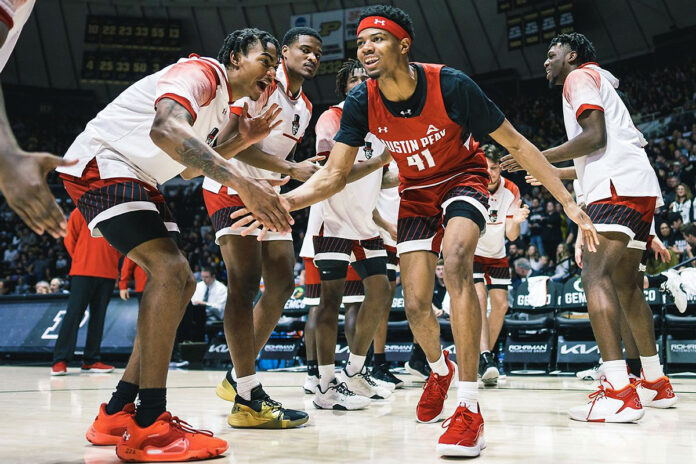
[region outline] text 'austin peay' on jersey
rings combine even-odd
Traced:
[[[385,143],[399,167],[400,192],[410,189],[425,188],[440,184],[465,173],[488,177],[486,161],[476,140],[496,130],[504,122],[504,115],[499,109],[465,73],[442,65],[411,63],[417,74],[417,86],[412,96],[405,101],[391,102],[383,96],[375,79],[370,79],[351,90],[346,99],[340,129],[335,140],[353,147],[362,146],[369,131]]]

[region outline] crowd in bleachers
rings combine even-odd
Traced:
[[[626,64],[607,67],[621,77],[621,86],[637,124],[672,115],[671,120],[649,138],[646,150],[660,181],[665,204],[656,215],[656,231],[672,255],[672,263],[664,264],[651,259],[647,271],[655,273],[692,256],[696,250],[685,238],[683,228],[696,220],[696,205],[692,194],[696,191],[696,60],[687,60],[682,63],[641,68]],[[529,220],[522,224],[520,239],[508,244],[508,254],[513,272],[513,283],[533,275],[547,275],[557,281],[563,281],[578,271],[573,259],[573,247],[578,230],[546,190],[524,184],[523,174],[505,174],[519,185],[523,201],[530,207]],[[45,293],[46,282],[50,292],[60,292],[69,286],[70,258],[60,240],[32,234],[0,198],[0,295],[12,294]],[[182,231],[181,245],[197,277],[204,266],[218,270],[218,279],[225,282],[224,267],[202,199],[200,181],[166,189],[165,195]],[[69,118],[55,116],[60,104],[39,107],[39,113],[14,114],[9,100],[8,110],[16,136],[24,149],[62,154],[99,106],[95,102],[83,104],[82,111],[75,109]],[[513,98],[503,99],[498,103],[511,121],[541,149],[560,143],[565,139],[559,92],[546,90],[537,85],[538,89]],[[54,173],[48,178],[67,216],[74,208],[73,203],[62,190],[60,181]],[[304,234],[308,210],[295,213],[294,244],[298,253]],[[296,154],[298,160],[314,155],[313,137],[310,130]]]

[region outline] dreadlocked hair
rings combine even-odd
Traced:
[[[495,163],[499,163],[502,156],[502,152],[496,145],[492,144],[486,144],[481,147],[485,157]]]
[[[278,41],[274,36],[267,32],[256,28],[244,28],[231,33],[226,37],[222,46],[218,54],[217,60],[227,67],[230,63],[230,54],[242,53],[246,55],[251,47],[259,41],[266,51],[269,45],[273,45],[276,49],[277,53],[280,53],[280,46]]]
[[[336,86],[335,90],[337,95],[341,97],[346,97],[346,88],[348,81],[353,74],[356,69],[363,69],[362,64],[356,59],[351,58],[344,62],[338,72],[336,76]]]
[[[580,33],[573,32],[568,34],[561,34],[553,38],[550,43],[549,49],[557,44],[567,45],[570,50],[576,52],[577,56],[577,65],[596,61],[596,51],[591,41],[584,35]]]
[[[358,23],[367,17],[374,16],[379,16],[384,17],[396,23],[404,29],[408,33],[412,40],[415,40],[415,35],[411,18],[406,12],[396,7],[385,5],[373,5],[365,8],[361,10]]]

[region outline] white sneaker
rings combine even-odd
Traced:
[[[378,386],[383,388],[387,390],[391,393],[395,391],[396,387],[396,384],[379,379],[375,377],[373,377],[370,373],[370,377],[374,383]]]
[[[377,400],[385,399],[391,396],[391,392],[389,389],[379,386],[371,376],[365,366],[363,366],[362,370],[358,373],[352,376],[348,375],[345,369],[342,369],[341,371],[337,376],[339,382],[344,382],[350,390],[354,392],[358,395]]]
[[[304,382],[303,389],[306,394],[314,394],[317,392],[319,384],[319,378],[311,375],[307,375]]]
[[[591,401],[583,406],[574,407],[569,410],[569,414],[571,419],[579,421],[592,422],[602,422],[625,423],[639,421],[644,415],[644,410],[637,392],[635,385],[629,384],[621,390],[616,390],[609,388],[611,385],[602,377],[598,390],[589,395]],[[605,387],[603,383],[606,383],[609,387]]]
[[[641,379],[637,387],[638,394],[644,407],[650,407],[664,409],[672,407],[677,403],[678,398],[674,391],[669,379],[666,375],[652,382],[648,382],[646,379]]]
[[[317,387],[313,403],[316,408],[321,409],[346,410],[356,410],[366,408],[371,403],[370,398],[358,395],[351,391],[343,382],[339,383],[337,379],[334,379],[325,392],[322,392],[320,386]]]
[[[597,364],[591,368],[576,373],[576,377],[582,380],[600,380],[601,371],[601,364]]]
[[[684,313],[687,307],[688,301],[687,295],[683,288],[680,274],[674,269],[669,269],[661,274],[667,277],[667,281],[662,284],[660,288],[663,291],[667,292],[672,298],[676,306],[680,313]]]

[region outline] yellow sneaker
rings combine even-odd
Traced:
[[[233,378],[230,370],[228,370],[226,375],[220,384],[218,384],[216,388],[216,392],[217,396],[226,401],[234,402],[237,394],[236,387],[237,383]]]
[[[298,427],[306,423],[309,418],[308,414],[302,411],[287,409],[283,408],[281,403],[274,401],[265,393],[260,384],[251,391],[251,400],[248,401],[239,396],[237,396],[232,410],[228,417],[228,424],[233,427],[238,428],[254,428],[277,429],[293,428]]]

